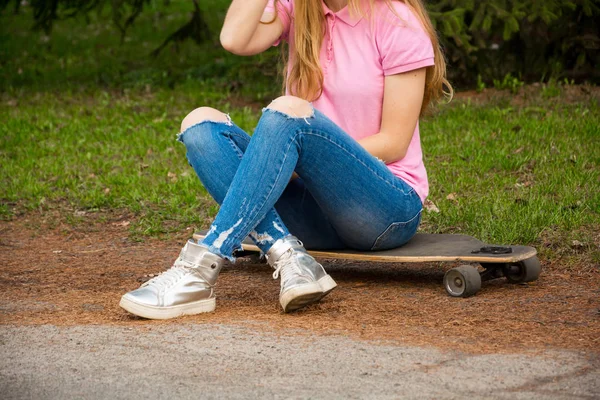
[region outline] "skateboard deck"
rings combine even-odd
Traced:
[[[327,250],[307,250],[315,258],[356,260],[363,261],[408,263],[413,262],[446,262],[459,261],[485,263],[509,263],[521,261],[536,256],[537,252],[535,248],[526,246],[501,246],[486,244],[471,236],[455,234],[436,234],[418,233],[406,244],[398,248],[381,251]],[[241,244],[244,250],[250,252],[257,252],[261,250],[248,238]],[[193,235],[196,240],[204,238],[206,231]]]
[[[445,289],[450,296],[457,297],[468,297],[474,295],[481,287],[482,281],[505,277],[510,283],[523,283],[537,280],[541,272],[541,268],[536,249],[532,247],[519,245],[507,246],[490,245],[470,236],[455,234],[436,234],[418,233],[406,244],[398,248],[381,251],[329,250],[307,250],[313,257],[327,259],[340,259],[373,262],[408,263],[433,262],[458,262],[479,263],[483,270],[481,271],[471,265],[461,265],[446,272],[443,281]],[[242,244],[244,254],[260,253],[259,249],[249,237]],[[194,234],[194,239],[199,240],[204,238],[207,231]]]

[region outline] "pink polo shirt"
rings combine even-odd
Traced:
[[[347,7],[335,13],[322,2],[327,22],[327,27],[320,55],[320,62],[324,77],[323,94],[312,104],[356,140],[378,133],[381,125],[385,76],[396,74],[434,65],[434,53],[430,39],[418,19],[406,5],[399,1],[391,1],[400,19],[393,13],[383,1],[376,0],[373,17],[352,17]],[[426,170],[423,163],[418,123],[405,157],[387,165],[394,175],[399,177],[412,186],[423,202],[428,194],[428,183]],[[281,39],[293,38],[294,22],[294,0],[282,0],[277,3],[279,17],[284,27]],[[264,13],[274,13],[273,0],[269,1]],[[292,51],[294,44],[292,39],[289,44]]]

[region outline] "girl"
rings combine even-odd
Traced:
[[[382,250],[401,246],[415,234],[420,221],[422,205],[428,193],[428,183],[421,150],[418,119],[430,102],[443,96],[443,85],[452,90],[446,79],[445,63],[434,29],[420,0],[233,0],[219,38],[225,49],[239,55],[257,54],[283,40],[289,43],[289,56],[285,75],[286,95],[278,98],[265,108],[252,138],[223,113],[213,108],[203,107],[193,110],[182,122],[179,139],[186,147],[189,162],[210,194],[221,207],[206,237],[199,243],[188,241],[172,268],[122,297],[120,305],[131,313],[147,318],[160,319],[212,311],[215,307],[214,285],[225,260],[234,261],[233,255],[248,234],[265,254],[268,262],[275,270],[273,278],[281,277],[280,303],[286,313],[319,300],[336,286],[335,282],[304,249],[331,249]]]

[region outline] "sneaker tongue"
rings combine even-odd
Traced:
[[[293,251],[292,249],[288,249],[288,251],[287,251],[281,255],[278,259],[272,266],[275,270],[273,274],[273,279],[277,279],[284,268],[288,267],[289,263],[293,262],[291,259],[293,255]]]
[[[287,252],[296,250],[297,251],[302,251],[303,247],[302,243],[296,238],[291,236],[284,239],[280,239],[275,242],[267,252],[266,255],[268,261],[273,267]]]
[[[287,261],[292,259],[294,255],[294,250],[291,248],[287,251],[279,258],[278,263],[283,261]]]
[[[282,282],[301,276],[303,273],[301,266],[294,253],[292,252],[286,259],[282,261],[282,266],[281,270]]]

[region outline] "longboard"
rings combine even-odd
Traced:
[[[419,262],[461,262],[478,263],[484,268],[482,272],[470,265],[462,265],[447,272],[444,278],[444,285],[449,295],[456,297],[467,297],[473,295],[480,289],[482,281],[504,277],[511,283],[522,283],[537,280],[541,272],[541,268],[536,249],[528,246],[506,246],[490,245],[470,236],[455,234],[436,234],[418,233],[406,244],[398,248],[381,251],[329,250],[307,250],[315,258],[352,260],[374,262],[410,263]],[[249,253],[261,252],[251,239],[247,238],[242,244],[244,252]],[[206,231],[194,235],[195,239],[200,240],[204,238]]]

